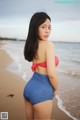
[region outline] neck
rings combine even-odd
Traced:
[[[47,42],[49,40],[44,40],[38,39],[39,43],[43,42]]]

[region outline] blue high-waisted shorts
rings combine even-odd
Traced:
[[[32,77],[26,85],[24,89],[23,95],[25,99],[26,99],[32,103],[32,105],[42,102],[48,100],[53,100],[54,94],[54,88],[53,88],[47,75],[42,74],[37,72],[34,72]]]

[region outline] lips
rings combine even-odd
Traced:
[[[44,35],[45,38],[48,38],[48,35]]]

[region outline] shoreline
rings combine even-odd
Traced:
[[[53,103],[52,114],[52,118],[51,116],[52,120],[74,120],[70,117],[58,107],[58,100],[55,98],[54,97]]]
[[[1,91],[0,89],[0,93],[2,97],[0,99],[1,103],[0,101],[0,112],[4,112],[2,111],[6,112],[4,111],[8,112],[9,116],[9,119],[12,120],[25,120],[25,113],[23,99],[22,93],[25,85],[26,83],[21,77],[13,73],[6,70],[6,67],[13,61],[10,57],[6,52],[5,50],[0,49],[0,57],[2,54],[2,59],[0,61],[1,62],[0,67],[1,76],[0,74],[1,81],[0,86]],[[58,106],[58,100],[55,98],[54,97],[53,103],[52,118],[52,120],[74,120],[71,118],[62,111]],[[11,98],[12,97],[6,97],[10,94],[14,94],[15,95]],[[16,110],[16,106],[17,104],[17,108]]]

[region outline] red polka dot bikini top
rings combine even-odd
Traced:
[[[35,71],[37,66],[38,66],[42,67],[47,68],[47,66],[46,61],[43,62],[35,64],[37,63],[33,63],[31,67],[32,71]],[[56,67],[59,63],[59,60],[57,56],[55,56],[55,65]]]

